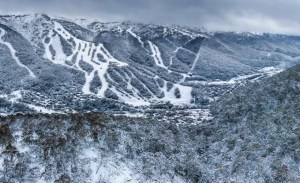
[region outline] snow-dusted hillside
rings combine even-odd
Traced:
[[[41,114],[14,115],[0,118],[0,182],[24,183],[39,182],[69,183],[74,182],[91,183],[106,182],[110,183],[171,182],[181,183],[250,182],[260,182],[264,183],[275,182],[299,182],[299,149],[300,125],[299,121],[300,101],[300,90],[299,80],[300,66],[297,65],[277,75],[260,82],[252,83],[246,87],[241,87],[211,106],[213,118],[208,110],[201,110],[197,109],[184,111],[165,109],[158,111],[139,114],[135,116],[100,113],[54,114],[49,115]],[[18,99],[20,94],[14,93],[11,101]]]
[[[298,62],[300,41],[298,37],[265,34],[237,33],[211,33],[195,29],[177,26],[166,26],[126,22],[108,23],[93,22],[84,20],[69,20],[62,18],[53,18],[46,15],[34,15],[0,16],[0,62],[2,71],[0,81],[3,85],[1,90],[5,95],[17,91],[21,91],[22,97],[18,102],[55,110],[72,111],[90,111],[105,110],[98,108],[100,102],[103,106],[110,102],[119,107],[123,105],[140,106],[148,106],[153,104],[170,102],[179,106],[185,105],[194,106],[204,105],[230,91],[238,85],[268,77],[271,70],[277,72]],[[86,110],[81,101],[85,101]]]

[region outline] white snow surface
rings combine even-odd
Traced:
[[[268,76],[272,76],[277,74],[283,71],[284,71],[284,69],[279,67],[266,67],[264,68],[259,70],[259,71],[264,73],[268,75]]]
[[[163,90],[164,90],[165,96],[162,100],[166,102],[169,101],[173,104],[176,105],[180,105],[189,104],[191,102],[192,98],[191,91],[192,93],[192,88],[188,86],[184,86],[179,84],[174,84],[170,91],[167,91],[167,84],[165,83]],[[175,93],[175,89],[178,88],[180,92],[181,97],[180,98],[176,98]]]
[[[10,94],[9,99],[10,102],[16,102],[21,99],[22,99],[22,92],[19,90],[15,91],[14,91]]]
[[[44,113],[47,114],[60,114],[58,113],[62,114],[62,112],[57,111],[49,109],[44,107],[31,104],[26,104],[28,107],[33,109],[37,111],[38,112]]]
[[[65,29],[63,27],[60,23],[54,21],[54,30],[66,40],[70,39],[74,40],[76,45],[75,48],[70,56],[66,56],[62,50],[61,42],[58,35],[50,38],[50,42],[45,45],[46,49],[44,57],[50,60],[54,63],[63,65],[65,66],[74,68],[81,71],[85,74],[85,83],[81,91],[85,94],[93,94],[90,90],[90,84],[95,76],[96,70],[101,82],[102,86],[100,90],[97,92],[97,96],[104,97],[104,92],[108,87],[108,83],[105,78],[105,74],[107,73],[108,65],[113,64],[122,67],[128,64],[121,62],[114,58],[102,44],[97,45],[93,43],[81,40],[75,37],[71,34]],[[93,71],[90,73],[80,67],[79,62],[81,61],[85,62],[93,67]],[[70,66],[65,63],[67,61],[72,61],[72,59],[77,53],[77,57],[74,65]],[[52,57],[50,50],[50,44],[56,52],[55,58]],[[97,53],[103,56],[104,60],[98,60]],[[91,53],[95,52],[94,55]]]
[[[16,147],[20,154],[21,153],[25,153],[31,150],[30,149],[28,146],[29,145],[24,145],[24,143],[22,143],[22,131],[18,131],[13,134],[13,138],[16,139],[15,142],[14,146]]]

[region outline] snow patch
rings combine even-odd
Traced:
[[[167,87],[167,83],[165,82],[163,89],[164,94],[165,94],[164,98],[160,99],[160,101],[168,102],[168,101],[173,104],[176,105],[190,104],[192,97],[191,93],[192,91],[192,87],[180,85],[181,84],[174,84],[174,85],[168,92]],[[175,95],[175,89],[178,88],[180,93],[180,98],[177,98]]]
[[[146,115],[144,113],[138,112],[133,113],[129,112],[126,111],[126,112],[119,114],[114,114],[114,116],[124,116],[136,118],[146,118]]]
[[[30,151],[30,148],[22,143],[22,131],[17,131],[13,133],[13,138],[16,139],[14,143],[14,145],[17,149],[19,153],[25,153]]]
[[[268,76],[272,76],[277,74],[283,71],[284,71],[284,69],[277,67],[266,67],[264,68],[259,70],[259,71],[264,73],[268,75]]]
[[[28,107],[33,109],[37,111],[38,112],[44,113],[47,114],[60,114],[58,113],[62,114],[62,112],[55,111],[47,108],[31,104],[27,104]]]
[[[21,99],[22,99],[22,92],[19,90],[15,91],[14,91],[10,94],[9,99],[10,102],[16,102]]]
[[[114,88],[114,87],[110,89],[112,90],[112,91],[117,94],[120,100],[130,105],[135,106],[149,106],[150,104],[149,102],[137,96],[128,96],[124,94],[123,94]]]
[[[66,55],[64,54],[60,39],[61,38],[57,35],[55,35],[51,40],[51,44],[56,53],[55,58],[53,59],[51,59],[54,63],[59,64],[63,64],[65,61]]]

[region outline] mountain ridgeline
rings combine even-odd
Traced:
[[[258,80],[270,75],[270,71],[277,71],[296,64],[298,60],[300,41],[300,37],[267,34],[207,32],[200,29],[175,26],[167,26],[126,22],[114,23],[89,22],[85,20],[76,20],[72,21],[62,18],[54,18],[41,14],[34,15],[0,16],[0,79],[2,95],[6,102],[13,101],[24,107],[31,103],[31,109],[36,110],[37,106],[43,109],[68,112],[73,111],[98,111],[128,109],[132,106],[147,106],[159,103],[170,103],[176,106],[204,106],[217,99],[225,93],[229,92],[244,81]],[[14,93],[18,93],[18,99],[14,98]],[[7,108],[2,110],[7,112]]]

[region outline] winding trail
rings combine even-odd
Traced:
[[[6,42],[2,39],[5,34],[5,30],[0,28],[0,44],[3,44],[7,46],[11,52],[11,54],[13,58],[19,66],[26,69],[29,73],[30,77],[35,78],[36,78],[36,75],[25,65],[21,63],[19,59],[16,55],[16,51],[11,44],[12,43]]]

